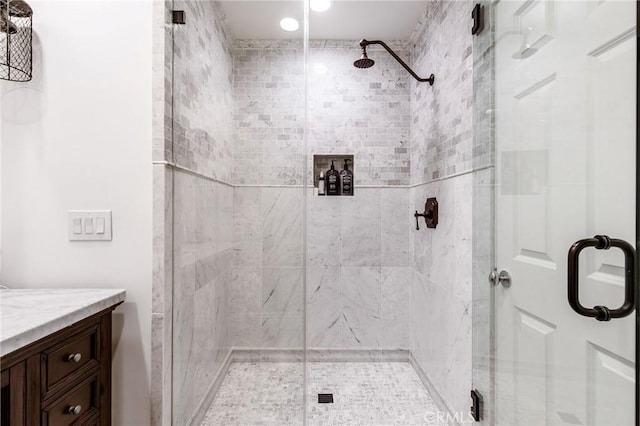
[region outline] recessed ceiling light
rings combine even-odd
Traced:
[[[310,0],[310,7],[313,11],[318,12],[323,12],[327,10],[331,7],[332,1],[333,0]]]
[[[280,21],[280,25],[283,30],[288,31],[294,31],[298,30],[299,26],[299,24],[297,20],[292,18],[285,18]]]

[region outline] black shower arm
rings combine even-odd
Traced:
[[[371,41],[365,40],[360,41],[360,47],[364,48],[369,45],[376,44],[380,45],[406,69],[417,81],[422,82],[429,82],[432,86],[434,83],[435,77],[432,73],[428,78],[421,78],[391,49],[387,44],[380,40],[375,40]]]

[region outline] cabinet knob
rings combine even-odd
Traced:
[[[76,354],[71,354],[67,357],[67,361],[70,362],[78,363],[81,359],[82,358],[81,353],[74,353]]]
[[[69,407],[68,406],[67,413],[72,415],[76,415],[80,414],[82,409],[81,405],[74,405]]]

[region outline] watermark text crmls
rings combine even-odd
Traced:
[[[452,413],[445,411],[427,411],[425,414],[424,419],[428,424],[435,425],[463,424],[469,424],[474,422],[473,417],[470,412],[456,412]]]

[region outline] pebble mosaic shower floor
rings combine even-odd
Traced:
[[[408,362],[344,362],[338,363],[314,362],[309,364],[309,393],[308,426],[335,426],[358,425],[376,426],[441,425],[436,418],[438,409],[412,367]],[[277,426],[299,426],[303,424],[302,396],[303,380],[303,365],[299,363],[233,363],[203,421],[202,426]],[[318,404],[317,393],[334,393],[334,404]]]

